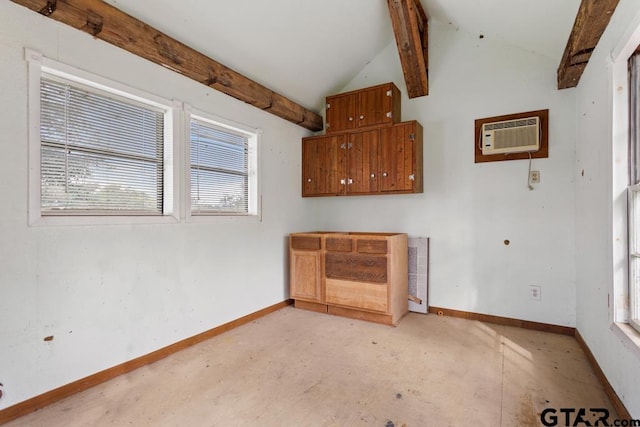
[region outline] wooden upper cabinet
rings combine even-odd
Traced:
[[[379,182],[379,188],[381,192],[404,192],[417,193],[423,191],[422,154],[422,127],[416,120],[380,129],[380,146],[379,167],[380,171]]]
[[[327,97],[327,134],[302,139],[302,197],[318,196],[363,195],[401,193],[420,193],[424,190],[422,169],[423,161],[423,127],[416,121],[395,123],[400,121],[400,93],[395,85],[390,83]]]
[[[400,121],[401,113],[400,91],[392,82],[380,85],[327,97],[326,102],[326,132],[330,133],[382,125],[388,125]]]
[[[344,94],[327,97],[326,106],[326,133],[336,132],[353,129],[356,127],[355,117],[356,115],[356,106],[357,96],[351,93]]]
[[[303,138],[302,188],[304,197],[312,196],[365,195],[391,193],[419,193],[423,191],[423,128],[416,120],[379,128],[331,135]]]
[[[358,132],[349,134],[349,140],[347,148],[347,191],[352,194],[366,194],[378,191],[378,162],[379,130],[374,130]]]
[[[346,184],[345,178],[346,152],[347,135],[343,134],[339,135],[334,135],[303,138],[302,143],[302,196],[321,196],[338,195],[344,193]]]

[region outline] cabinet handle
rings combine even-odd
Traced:
[[[311,177],[310,179],[309,177],[307,180],[308,183],[311,183],[312,181]]]
[[[360,117],[360,120],[362,120],[364,119],[364,115],[360,115],[359,119]]]
[[[387,177],[388,175],[388,173],[387,172],[383,172],[382,175],[383,177]]]
[[[349,117],[349,121],[353,121],[353,117]]]
[[[346,180],[345,179],[341,179],[340,182],[341,185],[345,185],[346,184]]]
[[[410,181],[415,181],[415,176],[414,174],[410,174],[412,175],[408,175],[410,176],[408,177]]]
[[[348,180],[348,184],[351,185],[353,184],[353,179],[349,178]]]
[[[375,179],[375,173],[371,173],[370,177],[371,179]]]

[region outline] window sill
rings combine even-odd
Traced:
[[[261,215],[245,215],[223,214],[211,214],[207,215],[190,215],[186,217],[186,222],[191,223],[205,223],[228,222],[261,222],[262,220]]]
[[[169,224],[178,223],[179,219],[172,215],[165,215],[163,216],[53,216],[39,217],[30,221],[29,225],[33,227],[60,226],[78,226],[101,225],[120,225],[143,224]]]
[[[631,351],[636,357],[640,358],[640,333],[627,323],[616,322],[612,324],[611,329],[615,335],[619,337],[625,347],[631,350]]]

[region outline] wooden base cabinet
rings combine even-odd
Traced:
[[[315,302],[322,302],[324,298],[321,274],[322,269],[321,248],[321,243],[322,235],[309,235],[301,235],[291,236],[290,241],[290,294],[291,298]]]
[[[391,325],[395,325],[408,311],[408,260],[407,235],[402,233],[367,233],[316,232],[290,234],[290,293],[295,302],[296,307]]]

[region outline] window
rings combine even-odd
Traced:
[[[216,216],[260,218],[258,179],[258,160],[259,130],[201,112],[193,112],[189,106],[163,99],[45,58],[41,54],[27,49],[25,54],[29,67],[29,218],[30,225],[179,222],[179,201],[184,200],[187,220],[197,221]],[[184,165],[174,163],[174,159],[182,158],[182,149],[186,152]]]
[[[173,107],[171,103],[44,58],[37,53],[28,51],[30,75],[31,132],[30,153],[31,170],[30,223],[65,216],[67,224],[73,216],[81,222],[82,217],[104,217],[165,216],[173,214]]]
[[[628,238],[629,248],[629,323],[640,331],[640,52],[630,56],[629,63],[629,157],[628,220],[629,234]]]
[[[89,213],[112,214],[132,213],[163,214],[163,111],[106,94],[101,94],[67,81],[43,74],[41,82],[41,116],[40,127],[41,149],[41,210],[43,215],[60,214],[85,214]]]
[[[204,215],[258,215],[257,196],[257,130],[244,129],[239,125],[226,123],[220,119],[213,119],[198,115],[190,115],[190,145],[189,164],[190,202],[190,214],[195,216]]]

